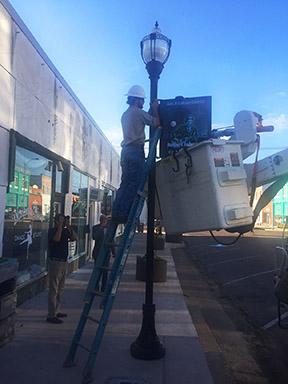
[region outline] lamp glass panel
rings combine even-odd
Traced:
[[[158,62],[164,63],[167,58],[169,51],[169,46],[167,41],[160,39],[149,39],[144,41],[143,44],[143,56],[145,64],[153,60],[160,61]]]
[[[166,60],[168,55],[169,49],[169,47],[167,41],[160,39],[156,39],[155,50],[155,60],[160,61],[158,62],[164,63]]]

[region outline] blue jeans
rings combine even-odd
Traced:
[[[128,217],[132,204],[137,192],[138,186],[139,185],[144,168],[145,162],[145,158],[144,149],[140,147],[127,146],[122,148],[121,155],[121,162],[122,172],[121,183],[119,188],[117,192],[115,200],[113,204],[112,215],[114,217],[119,216],[124,217]]]

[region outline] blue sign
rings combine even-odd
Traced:
[[[168,156],[172,153],[184,147],[190,147],[202,141],[210,138],[211,130],[211,96],[189,98],[185,98],[180,96],[174,99],[166,100],[160,100],[159,111],[160,119],[163,130],[160,141],[160,155],[162,158]]]

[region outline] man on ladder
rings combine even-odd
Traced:
[[[145,125],[152,126],[159,126],[160,123],[158,111],[158,102],[156,99],[151,106],[153,116],[147,112],[143,111],[143,107],[145,100],[145,93],[143,88],[138,85],[134,85],[129,90],[127,96],[127,103],[129,107],[123,114],[121,120],[123,135],[123,140],[121,144],[122,149],[121,154],[121,159],[122,175],[120,188],[118,189],[112,210],[112,220],[118,223],[126,223],[132,204],[134,198],[144,169],[145,161],[144,145],[145,143]]]

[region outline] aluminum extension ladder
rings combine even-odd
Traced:
[[[154,135],[150,143],[149,153],[145,164],[145,168],[139,185],[137,193],[132,205],[122,238],[118,247],[118,251],[111,268],[105,266],[105,259],[114,238],[118,224],[111,220],[107,228],[106,234],[88,285],[84,298],[84,307],[67,356],[63,364],[64,367],[70,367],[75,366],[74,359],[78,346],[90,353],[84,370],[82,383],[87,384],[93,381],[92,372],[96,358],[104,333],[113,304],[119,285],[133,239],[138,221],[142,210],[147,193],[146,183],[151,166],[154,160],[157,145],[161,132],[160,127],[155,130]],[[98,325],[92,346],[90,348],[79,343],[86,324],[87,320],[93,321]],[[99,296],[102,298],[100,308],[104,308],[100,320],[89,315],[95,296]],[[99,284],[103,271],[110,271],[109,278],[104,292],[99,291]]]

